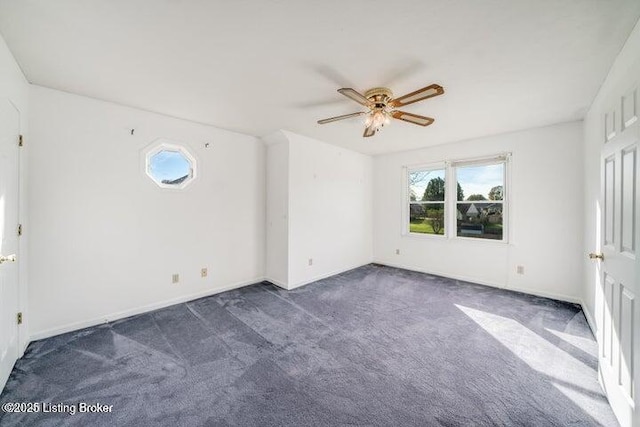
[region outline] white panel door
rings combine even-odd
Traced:
[[[640,375],[640,296],[638,247],[640,240],[638,201],[640,192],[639,153],[640,125],[624,115],[625,106],[623,97],[621,121],[610,121],[616,114],[611,112],[605,116],[605,138],[601,159],[601,210],[602,220],[600,236],[602,257],[599,261],[602,291],[601,295],[599,343],[599,366],[601,381],[612,407],[622,426],[640,426],[639,395]]]
[[[19,163],[18,141],[19,135],[19,112],[9,100],[0,100],[0,262],[0,318],[0,390],[3,388],[17,358],[19,353],[18,344],[18,328],[16,317],[18,310],[18,266],[16,261],[12,261],[18,252],[18,240],[17,229],[18,225]]]

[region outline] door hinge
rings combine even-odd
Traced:
[[[24,144],[24,139],[22,134],[20,134],[19,137],[18,143],[19,147],[22,147]]]
[[[22,224],[19,224],[18,227],[17,232],[18,236],[22,236],[23,232],[23,228]]]
[[[20,325],[23,323],[23,314],[22,312],[18,312],[17,315],[17,324]]]

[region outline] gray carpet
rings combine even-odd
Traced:
[[[0,414],[0,425],[90,426],[317,426],[340,425],[419,426],[499,425],[516,426],[617,425],[597,382],[597,349],[580,307],[571,304],[384,266],[369,265],[290,291],[262,283],[107,324],[34,342],[16,365],[0,398],[0,402],[97,403],[113,405],[112,414]]]

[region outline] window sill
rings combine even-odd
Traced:
[[[509,244],[508,240],[486,239],[470,237],[457,236],[453,236],[452,235],[451,240],[456,241],[466,241],[483,243],[498,244]]]
[[[406,237],[418,239],[429,239],[444,240],[448,239],[448,236],[444,235],[440,235],[434,234],[422,233],[406,232],[401,235],[404,237]]]
[[[402,234],[402,238],[408,238],[422,240],[436,240],[456,242],[470,242],[482,244],[488,244],[492,245],[497,244],[501,244],[508,245],[510,241],[506,240],[486,239],[467,237],[456,236],[452,236],[429,234],[414,233],[410,232],[406,232]]]

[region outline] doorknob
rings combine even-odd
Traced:
[[[590,259],[599,259],[603,261],[604,261],[604,255],[601,253],[598,254],[594,253],[590,253],[589,256]]]
[[[7,262],[15,262],[16,260],[16,255],[14,254],[10,254],[12,255],[4,256],[5,255],[0,255],[0,264]]]

